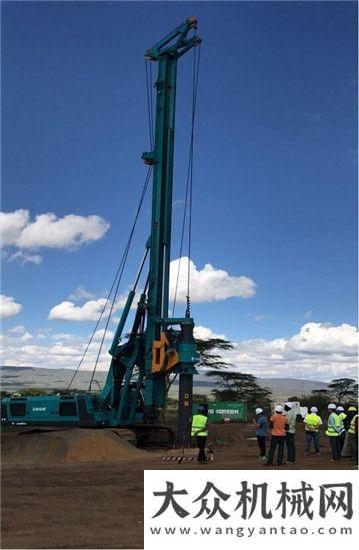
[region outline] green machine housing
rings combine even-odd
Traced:
[[[171,373],[179,373],[179,385],[178,438],[184,440],[192,410],[192,390],[197,354],[193,334],[194,322],[187,309],[185,317],[169,318],[169,275],[171,244],[172,198],[177,62],[188,50],[200,44],[201,40],[194,31],[197,27],[196,19],[191,17],[146,52],[145,59],[158,63],[158,74],[156,84],[156,119],[154,147],[152,151],[143,153],[142,160],[153,168],[153,185],[151,233],[146,245],[140,273],[149,255],[149,266],[146,281],[138,302],[131,331],[126,341],[122,343],[122,334],[135,297],[140,275],[129,293],[110,349],[111,361],[105,385],[98,395],[84,392],[75,394],[44,397],[11,397],[2,399],[1,415],[3,423],[13,425],[25,424],[81,426],[86,427],[127,426],[139,424],[152,424],[157,421],[160,409],[165,405],[165,386],[166,376]]]

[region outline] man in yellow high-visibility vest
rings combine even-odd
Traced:
[[[342,431],[342,423],[339,416],[336,412],[336,406],[334,403],[330,403],[327,408],[330,414],[329,414],[326,432],[326,434],[329,438],[331,448],[332,456],[332,461],[339,461],[341,452],[340,454],[339,436]]]
[[[356,414],[352,418],[348,432],[349,440],[349,451],[351,459],[353,459],[356,465],[358,464],[358,414]]]
[[[345,428],[345,420],[347,417],[347,415],[343,406],[339,405],[336,410],[337,413],[341,421],[342,425],[342,431],[339,436],[340,453],[342,454],[343,449],[345,440],[346,433]]]
[[[344,421],[344,425],[346,432],[346,434],[344,446],[342,452],[342,457],[350,457],[350,444],[349,446],[350,438],[349,430],[350,428],[352,419],[357,415],[357,407],[352,405],[350,405],[347,410],[347,414],[345,419]]]
[[[306,415],[304,419],[306,438],[305,455],[310,455],[310,449],[311,441],[313,438],[315,452],[316,456],[320,454],[319,443],[319,429],[322,424],[322,420],[318,414],[318,408],[313,405],[310,409],[310,413]]]
[[[199,406],[198,409],[197,414],[193,415],[192,419],[191,428],[191,436],[195,437],[197,445],[199,452],[197,460],[203,464],[207,462],[205,451],[205,447],[207,439],[208,433],[208,420],[206,414],[206,410],[204,406]]]

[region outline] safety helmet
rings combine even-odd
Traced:
[[[310,408],[310,412],[314,413],[318,413],[318,408],[314,406]]]
[[[354,406],[350,406],[348,409],[348,412],[356,412],[357,410],[358,409]]]
[[[342,412],[344,412],[344,407],[342,406],[338,406],[336,410]]]
[[[336,410],[337,407],[336,406],[334,403],[330,403],[329,405],[328,403],[327,409],[332,410]]]
[[[285,404],[288,408],[292,409],[293,407],[293,403],[291,402],[286,402]]]
[[[275,408],[275,412],[281,412],[283,411],[283,407],[280,405],[276,405]]]
[[[263,412],[263,409],[259,407],[255,409],[255,414],[257,415]]]

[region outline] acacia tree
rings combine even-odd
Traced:
[[[206,340],[196,339],[196,345],[198,356],[198,362],[196,365],[196,369],[209,368],[218,370],[228,367],[228,364],[223,361],[222,356],[222,352],[234,349],[234,345],[230,342],[224,339],[216,338]],[[164,421],[166,414],[167,404],[169,399],[168,395],[171,387],[177,378],[178,373],[171,374],[171,373],[165,376],[165,388],[166,404],[162,409],[160,415],[161,420]],[[200,399],[202,403],[207,400]]]
[[[206,340],[196,339],[196,346],[199,360],[195,367],[198,369],[207,368],[219,370],[228,367],[228,363],[225,363],[222,358],[222,352],[234,349],[234,344],[224,339],[216,338]],[[173,374],[168,374],[166,377],[166,399],[173,382],[177,379],[178,373]]]
[[[259,404],[265,408],[270,406],[271,400],[271,393],[269,389],[261,387],[256,381],[258,378],[252,375],[235,371],[220,371],[214,370],[207,373],[208,376],[215,380],[217,388],[213,389],[211,393],[216,399],[223,400],[234,400],[245,401],[249,407],[254,407]],[[233,367],[235,365],[229,365]]]
[[[349,401],[352,399],[356,399],[358,394],[358,383],[354,379],[348,378],[341,378],[339,379],[334,379],[328,386],[330,392],[338,403],[345,401]]]

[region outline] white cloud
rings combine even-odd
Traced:
[[[21,311],[23,306],[21,304],[17,303],[13,297],[11,297],[1,294],[0,297],[0,317],[6,318],[9,317],[13,316],[17,314]]]
[[[255,294],[255,282],[244,276],[230,276],[226,271],[214,268],[211,264],[206,264],[202,270],[198,270],[192,260],[190,264],[191,280],[191,302],[209,302],[217,300],[222,300],[232,297],[249,298]],[[106,298],[90,299],[80,306],[74,303],[95,295],[88,293],[81,284],[68,299],[53,307],[48,314],[48,320],[85,321],[97,321],[106,302]],[[177,295],[177,302],[185,302],[187,291],[187,275],[188,257],[182,257],[180,267]],[[173,260],[170,265],[170,301],[174,298],[179,260]],[[113,309],[113,313],[124,308],[127,297],[127,292],[119,296]],[[136,308],[139,297],[139,293],[133,301],[132,309]],[[118,322],[118,318],[113,318],[114,322]]]
[[[76,306],[72,301],[64,301],[52,308],[48,316],[49,320],[83,321],[96,321],[100,314],[106,303],[106,299],[102,298],[101,299],[88,301],[81,306]]]
[[[213,332],[210,328],[199,325],[197,327],[197,324],[194,328],[194,337],[197,339],[201,340],[220,339],[227,340],[227,338],[225,334],[217,334]]]
[[[192,302],[210,302],[218,300],[224,300],[231,297],[247,298],[252,297],[255,293],[256,283],[248,277],[242,276],[230,276],[227,271],[213,267],[211,264],[207,263],[202,269],[198,269],[194,263],[190,260],[190,293]],[[187,286],[188,256],[172,261],[170,265],[170,298],[172,301],[175,293],[178,269],[179,267],[179,273],[177,295],[177,302],[186,302]]]
[[[25,332],[20,338],[21,341],[27,341],[33,338],[33,337],[29,332]]]
[[[6,332],[10,334],[22,334],[26,332],[26,330],[25,326],[21,325],[17,325],[13,327],[8,329]]]
[[[8,257],[8,262],[13,262],[17,261],[21,264],[19,265],[24,265],[27,263],[32,263],[36,265],[39,265],[42,261],[43,258],[40,255],[36,254],[31,254],[25,251],[25,252],[20,250],[12,254]]]
[[[260,321],[267,320],[272,318],[272,316],[265,314],[258,314],[260,315],[256,315],[253,317],[254,321],[258,322]]]
[[[100,329],[95,332],[93,340],[96,341],[101,341],[104,335],[105,331],[104,329]],[[114,332],[110,330],[107,330],[106,333],[105,337],[105,341],[110,340],[112,340],[114,336]]]
[[[357,328],[348,324],[336,326],[319,323],[308,323],[303,325],[298,333],[288,338],[279,338],[271,340],[257,339],[238,342],[236,349],[225,354],[226,360],[237,365],[239,369],[263,377],[269,376],[295,378],[331,379],[337,377],[346,376],[357,377],[357,354],[359,341]]]
[[[75,302],[80,301],[86,299],[93,299],[96,297],[95,294],[89,292],[81,285],[80,285],[75,289],[74,293],[73,293],[68,296],[68,300]]]
[[[235,348],[223,353],[223,361],[236,365],[239,371],[251,373],[259,377],[301,378],[326,381],[343,376],[356,378],[357,374],[357,360],[358,332],[355,327],[348,324],[334,326],[318,323],[307,323],[295,334],[287,338],[266,339],[256,339],[234,342]],[[3,340],[3,365],[10,365],[42,367],[72,368],[76,367],[89,340],[89,334],[83,337],[65,333],[59,335],[63,341],[54,342],[50,340],[39,345],[26,344],[21,338],[22,332],[14,333],[9,337],[5,334]],[[90,346],[83,365],[83,369],[92,369],[97,356],[100,340],[103,334],[103,328],[96,333],[95,338]],[[217,334],[209,328],[200,325],[195,328],[195,335],[201,339],[216,338],[226,338],[224,334]],[[111,358],[108,353],[108,346],[104,345],[98,365],[98,370],[108,370]],[[109,340],[114,336],[110,330],[107,336]]]
[[[74,302],[67,300],[62,302],[51,309],[48,316],[48,320],[82,321],[97,321],[106,303],[106,298],[101,298],[96,300],[90,300],[78,307]],[[124,294],[119,296],[113,308],[113,312],[123,309],[127,298],[127,294]],[[103,314],[105,317],[108,315],[110,304],[108,304]],[[132,305],[133,310],[137,304],[136,296]]]
[[[32,221],[28,210],[20,209],[13,212],[0,212],[1,236],[2,247],[14,247],[19,249],[8,256],[9,261],[18,261],[22,264],[29,263],[39,264],[42,259],[40,255],[27,252],[43,248],[75,250],[81,246],[101,239],[110,227],[109,223],[99,216],[95,215],[84,216],[72,214],[59,218],[53,213],[37,214]]]
[[[24,228],[29,222],[30,215],[28,210],[20,209],[13,212],[6,212],[8,213],[0,212],[1,236],[2,246],[9,245],[15,245],[20,237],[21,233]]]

